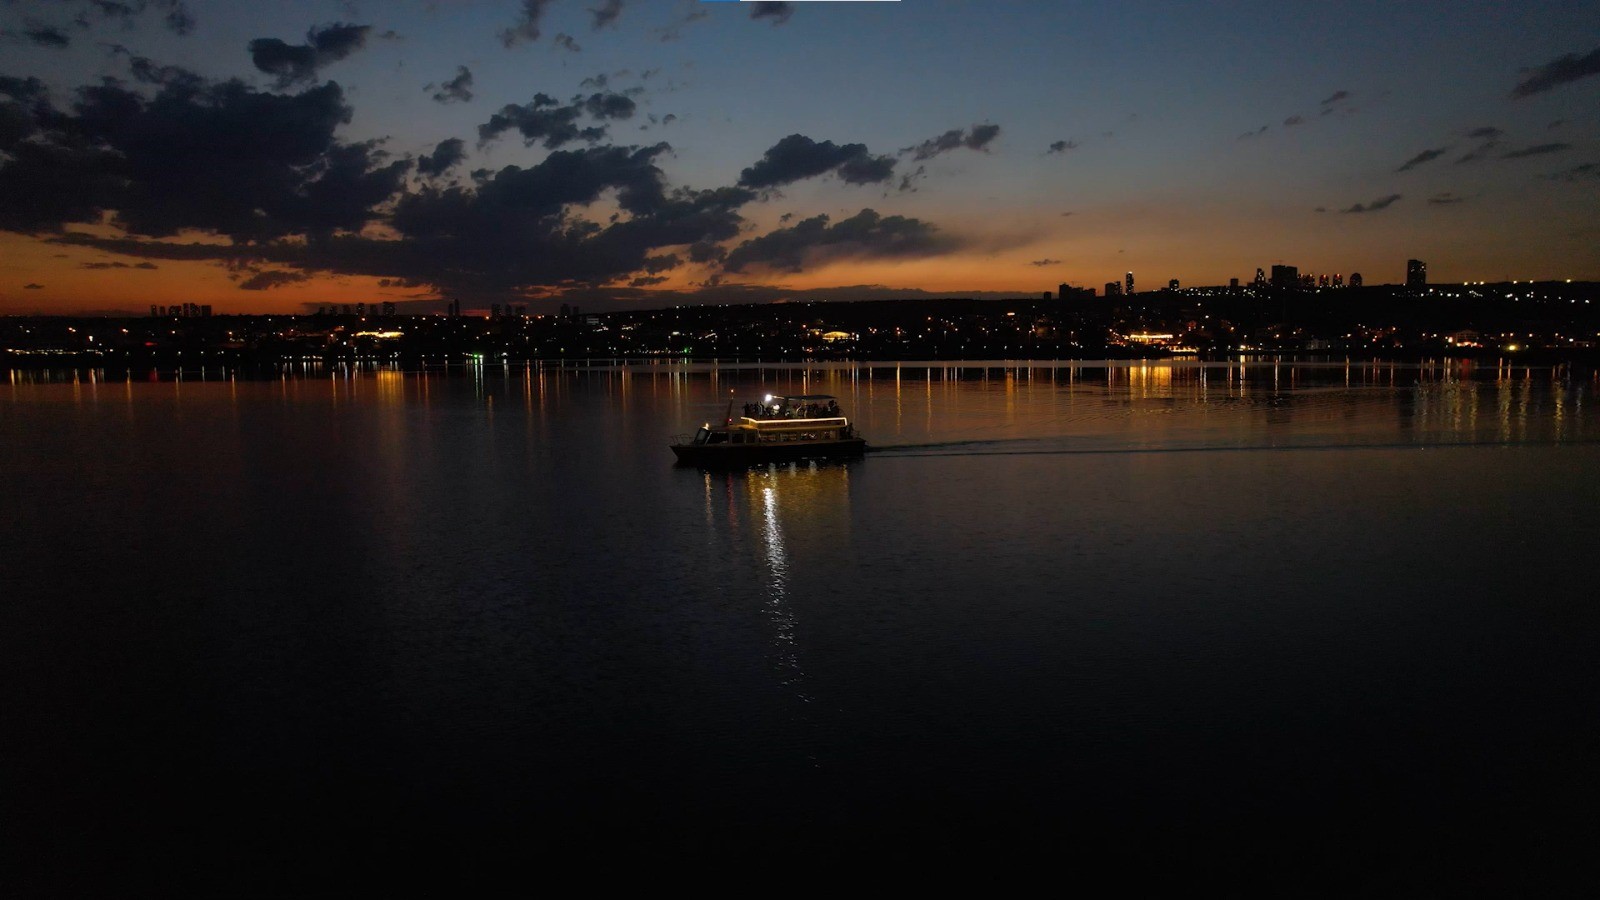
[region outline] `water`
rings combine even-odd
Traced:
[[[976,865],[1124,866],[1123,875],[1278,873],[1287,885],[1427,886],[1500,877],[1527,887],[1579,872],[1595,841],[1599,621],[1592,595],[1600,442],[1594,379],[1561,371],[1462,365],[990,365],[476,369],[449,373],[307,372],[276,380],[103,381],[98,375],[14,376],[0,387],[0,750],[6,883],[26,894],[111,884],[122,890],[300,891],[425,869],[465,879],[510,868],[674,863],[696,871],[820,873],[845,860],[935,880]],[[835,393],[877,450],[855,463],[715,473],[673,467],[667,441],[723,414],[730,389],[739,404],[767,393]]]

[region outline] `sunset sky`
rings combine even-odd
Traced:
[[[683,0],[441,0],[246,4],[197,0],[0,0],[0,313],[145,311],[151,303],[208,302],[219,312],[297,311],[323,303],[394,301],[407,309],[574,302],[591,309],[816,296],[1035,294],[1064,282],[1096,288],[1133,270],[1140,286],[1223,283],[1280,262],[1314,273],[1362,273],[1368,284],[1402,281],[1407,257],[1426,259],[1433,281],[1600,277],[1600,3],[1225,3],[926,0],[772,3]]]

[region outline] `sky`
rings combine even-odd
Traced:
[[[1600,4],[1471,2],[1346,3],[957,0],[780,3],[683,0],[283,0],[270,4],[175,0],[0,0],[0,314],[106,314],[192,301],[229,313],[299,312],[325,304],[392,301],[408,312],[522,303],[539,312],[570,302],[591,310],[717,302],[929,296],[1037,295],[1062,283],[1098,288],[1132,270],[1139,287],[1222,284],[1277,263],[1379,283],[1402,282],[1408,257],[1426,260],[1431,280],[1600,279]]]

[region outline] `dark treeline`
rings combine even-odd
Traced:
[[[1052,359],[1155,358],[1191,353],[1204,357],[1246,353],[1449,356],[1521,355],[1528,358],[1591,359],[1600,343],[1600,284],[1545,283],[1408,288],[1386,286],[1309,291],[1198,289],[1149,292],[1123,297],[1000,300],[930,299],[682,307],[589,314],[476,316],[304,315],[106,318],[14,317],[0,319],[0,367],[31,368],[88,365],[131,369],[269,365],[291,361],[431,361],[673,358],[746,360],[875,359]]]

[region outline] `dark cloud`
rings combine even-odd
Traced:
[[[678,120],[678,116],[670,113],[662,117],[661,122],[662,125],[670,124]]]
[[[682,29],[709,16],[709,11],[700,3],[693,0],[686,2],[680,2],[679,15],[666,26],[652,30],[661,42],[675,41],[681,37]]]
[[[108,0],[89,0],[85,10],[98,14],[104,19],[117,22],[125,29],[133,27],[135,18],[150,9],[166,12],[163,18],[165,26],[179,35],[186,35],[193,30],[195,23],[194,17],[182,0]]]
[[[23,290],[40,290],[45,289],[43,285],[36,283],[28,283],[23,286]]]
[[[580,83],[580,87],[587,88],[604,89],[608,87],[610,78],[606,73],[600,73],[593,76],[584,78]]]
[[[624,6],[624,0],[603,0],[601,6],[588,9],[592,16],[592,27],[595,31],[608,26],[614,26],[621,14]]]
[[[985,124],[972,126],[970,130],[953,129],[912,147],[904,148],[899,152],[912,154],[915,161],[923,161],[953,150],[964,147],[975,150],[982,150],[997,137],[1001,130],[999,125]]]
[[[439,142],[431,154],[420,157],[416,163],[418,173],[425,176],[437,176],[442,175],[465,159],[465,144],[463,140],[452,138]]]
[[[1558,119],[1552,121],[1546,126],[1547,130],[1553,130],[1563,126],[1567,123],[1565,119]]]
[[[627,119],[632,117],[637,108],[636,102],[624,94],[601,92],[596,92],[585,98],[581,98],[583,110],[590,116],[597,119]]]
[[[130,73],[136,81],[146,84],[177,87],[182,91],[197,91],[204,87],[204,79],[192,72],[177,66],[158,64],[147,58],[135,56],[128,60]]]
[[[1263,134],[1269,129],[1269,125],[1264,125],[1257,129],[1252,131],[1248,131],[1239,135],[1239,140],[1244,140],[1254,138]]]
[[[1038,260],[1032,261],[1029,264],[1036,267],[1047,267],[1061,264],[1063,260],[1046,258]]]
[[[913,171],[908,173],[902,177],[898,187],[899,192],[916,192],[915,183],[926,176],[926,166],[919,166]]]
[[[1352,96],[1351,92],[1344,90],[1337,90],[1319,103],[1319,106],[1328,107],[1348,99]]]
[[[1284,120],[1283,125],[1285,127],[1293,127],[1303,124],[1305,120],[1301,115],[1293,115]]]
[[[87,262],[82,264],[80,268],[93,270],[122,269],[155,270],[160,268],[152,263],[146,261],[135,264],[131,264],[120,262]]]
[[[1431,205],[1448,205],[1457,204],[1463,202],[1466,198],[1456,195],[1451,192],[1443,192],[1430,197],[1427,202]]]
[[[1066,140],[1058,140],[1050,144],[1046,154],[1060,154],[1072,150],[1077,149],[1079,145],[1076,141]]]
[[[33,135],[0,159],[0,229],[30,233],[58,231],[70,223],[98,222],[109,212],[112,223],[133,234],[163,237],[187,229],[210,231],[244,242],[294,233],[319,233],[364,227],[377,207],[399,190],[409,163],[388,161],[375,143],[342,144],[333,135],[351,116],[338,85],[329,84],[294,95],[263,93],[239,81],[207,84],[196,77],[174,79],[149,98],[114,81],[81,90],[71,112],[61,112],[40,101],[29,113]]]
[[[1545,177],[1551,180],[1555,180],[1572,182],[1594,178],[1600,178],[1600,163],[1591,162],[1579,165],[1567,170],[1549,175]]]
[[[1408,160],[1395,171],[1404,172],[1431,161],[1445,154],[1450,149],[1447,147],[1424,150]]]
[[[471,89],[474,80],[471,71],[465,66],[457,66],[457,76],[440,84],[432,95],[433,100],[440,103],[461,102],[468,102],[474,97]],[[429,85],[424,90],[434,90],[434,85]]]
[[[53,48],[65,48],[71,46],[71,40],[68,35],[55,27],[45,26],[29,26],[20,31],[4,31],[6,35],[21,39],[40,47]]]
[[[754,2],[750,15],[751,20],[757,20],[765,18],[771,19],[774,26],[781,25],[787,22],[793,14],[794,9],[792,4],[788,2],[769,2],[762,0],[762,2]]]
[[[1384,210],[1403,197],[1399,194],[1392,194],[1365,204],[1357,203],[1350,207],[1339,211],[1343,213],[1363,213]]]
[[[555,149],[576,141],[598,142],[607,135],[604,126],[580,127],[579,120],[586,115],[601,120],[630,118],[636,109],[636,102],[622,94],[597,92],[587,97],[577,96],[571,104],[564,105],[548,94],[538,93],[527,105],[506,105],[478,129],[480,144],[486,143],[509,130],[517,130],[529,146],[540,142],[546,149]]]
[[[582,52],[582,47],[571,35],[564,33],[558,33],[553,39],[553,43],[557,46],[574,53]]]
[[[1059,213],[1063,217],[1069,217],[1075,214],[1071,211]]]
[[[1566,143],[1546,143],[1508,152],[1501,155],[1501,159],[1517,159],[1560,152],[1570,149],[1573,145]]]
[[[536,41],[541,36],[540,21],[546,8],[553,0],[522,0],[518,18],[513,25],[499,31],[499,38],[505,47],[513,47],[520,43]]]
[[[828,216],[822,215],[802,220],[791,227],[778,229],[760,237],[741,243],[728,254],[723,265],[727,272],[741,272],[751,265],[798,273],[814,262],[847,258],[911,258],[932,255],[953,248],[955,242],[940,235],[934,225],[917,219],[900,216],[883,217],[871,209],[864,209],[855,216],[831,225]]]
[[[290,284],[307,281],[311,277],[307,273],[295,271],[265,270],[255,272],[252,276],[239,283],[239,289],[256,291],[271,289]]]
[[[1581,57],[1574,54],[1567,54],[1532,70],[1512,89],[1511,98],[1522,98],[1550,90],[1558,86],[1600,73],[1600,47]]]
[[[1491,126],[1487,126],[1472,129],[1465,134],[1469,138],[1485,140],[1495,140],[1504,136],[1505,132],[1501,129]]]
[[[275,86],[280,89],[315,79],[320,67],[345,58],[365,45],[366,37],[372,26],[335,23],[310,29],[307,34],[307,44],[292,45],[276,38],[263,38],[252,40],[248,46],[254,66],[261,71],[276,77]]]
[[[770,147],[755,164],[743,170],[738,183],[743,188],[768,189],[835,171],[841,179],[851,184],[877,183],[890,180],[894,166],[893,158],[886,156],[873,156],[865,145],[859,143],[839,145],[827,140],[819,142],[801,134],[791,134]]]

